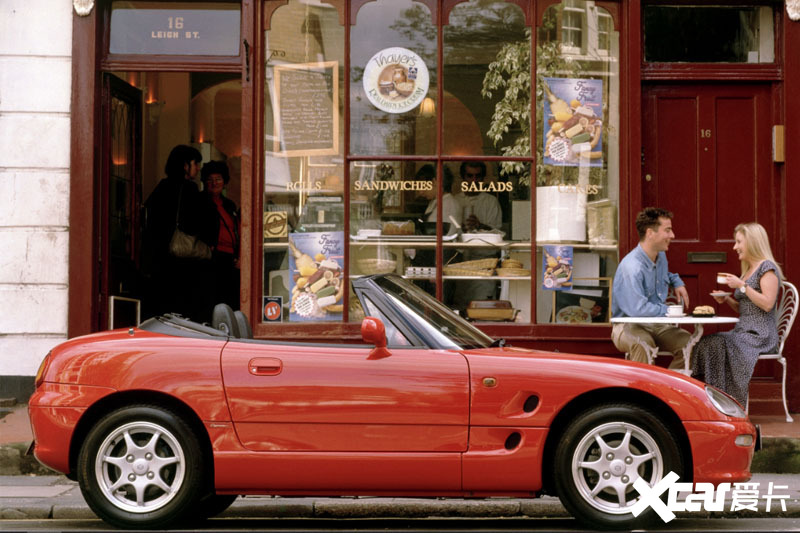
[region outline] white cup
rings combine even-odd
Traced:
[[[725,273],[718,273],[717,276],[717,283],[720,284],[725,284],[727,280],[727,274]]]
[[[681,305],[669,305],[667,308],[667,315],[670,316],[681,316],[683,313],[683,306]]]

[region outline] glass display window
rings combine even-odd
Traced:
[[[380,0],[364,4],[359,10],[350,34],[350,110],[351,124],[358,124],[350,130],[350,153],[362,155],[423,155],[434,154],[436,150],[436,129],[435,112],[438,82],[436,13],[425,3],[406,0]]]
[[[450,12],[443,28],[444,58],[443,150],[445,154],[478,156],[483,155],[530,156],[530,121],[525,119],[530,113],[530,100],[526,97],[530,92],[530,32],[523,9],[517,4],[501,1],[470,0],[456,5]]]
[[[592,280],[613,278],[618,260],[618,214],[620,181],[620,123],[619,32],[615,30],[609,12],[591,1],[567,0],[547,8],[537,38],[535,131],[537,159],[536,170],[536,240],[537,322],[576,323],[578,316],[590,317],[584,323],[608,323],[608,313],[592,313],[598,301],[608,298],[611,291],[584,287],[600,283]],[[574,301],[587,306],[586,313],[562,311],[564,303]],[[579,286],[578,279],[590,280]]]
[[[393,272],[410,279],[454,311],[480,323],[554,324],[554,315],[577,295],[563,279],[565,272],[587,279],[611,279],[618,257],[617,210],[619,196],[619,35],[611,13],[589,1],[569,0],[546,9],[541,23],[532,28],[533,7],[524,2],[471,0],[453,3],[378,0],[348,7],[347,13],[324,2],[294,0],[271,4],[265,36],[263,231],[263,300],[275,313],[262,322],[358,322],[364,315],[347,286],[356,277]],[[589,280],[581,290],[601,307],[609,287],[593,289]],[[553,268],[545,261],[553,246],[568,246]],[[590,323],[607,323],[608,313],[599,312]],[[547,280],[566,294],[555,299]]]
[[[773,63],[775,59],[774,15],[772,6],[746,5],[742,6],[722,5],[646,5],[643,9],[644,43],[644,60],[649,62],[714,63]]]
[[[344,32],[336,9],[327,4],[295,0],[272,12],[269,29],[265,32],[264,137],[264,168],[262,222],[263,235],[262,322],[313,322],[342,320],[345,297],[344,254],[345,223],[344,208],[343,132]]]

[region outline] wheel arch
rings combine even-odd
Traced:
[[[552,421],[545,443],[542,458],[543,470],[542,474],[543,488],[544,493],[555,495],[554,467],[556,450],[561,438],[570,422],[582,411],[602,404],[613,403],[629,403],[652,411],[662,420],[673,433],[677,439],[684,461],[684,472],[679,473],[683,482],[691,482],[693,478],[693,464],[690,441],[683,425],[677,414],[661,399],[644,391],[627,388],[604,388],[590,391],[575,397],[563,407]]]
[[[91,429],[101,418],[117,409],[132,405],[148,405],[168,409],[183,419],[190,427],[197,437],[202,450],[204,463],[213,466],[207,470],[209,487],[213,489],[214,485],[214,460],[210,437],[202,421],[194,410],[178,398],[161,392],[149,390],[132,390],[114,393],[101,399],[89,407],[80,419],[72,435],[69,452],[69,467],[70,471],[67,477],[74,480],[77,474],[77,462],[81,447]]]

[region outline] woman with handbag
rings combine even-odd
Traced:
[[[211,300],[212,306],[221,303],[225,303],[235,310],[239,309],[240,269],[239,271],[240,222],[238,209],[235,203],[223,194],[223,190],[230,180],[230,175],[227,163],[220,161],[210,161],[202,166],[201,176],[207,212],[213,226],[211,267],[214,283],[211,289],[213,293]]]
[[[211,319],[206,303],[208,298],[198,288],[206,285],[207,276],[211,269],[211,245],[213,229],[205,214],[205,202],[195,182],[202,157],[198,150],[185,144],[173,147],[165,166],[166,177],[160,181],[145,203],[145,227],[143,239],[143,265],[148,278],[148,296],[145,301],[145,316],[152,316],[168,313],[175,313],[200,322]]]

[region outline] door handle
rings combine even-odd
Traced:
[[[249,372],[254,375],[259,376],[271,376],[280,374],[282,370],[282,362],[280,359],[269,357],[258,357],[250,360],[248,366]]]

